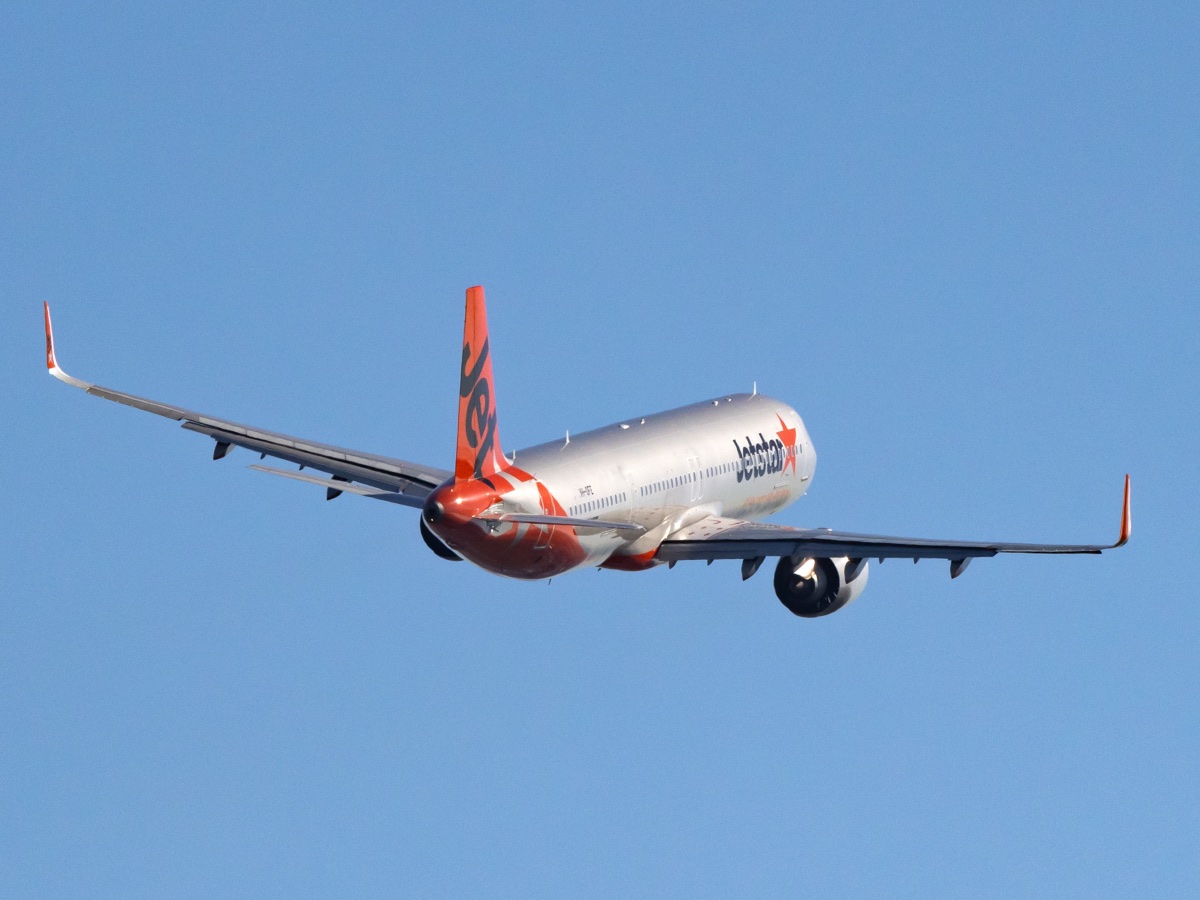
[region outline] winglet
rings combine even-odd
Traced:
[[[1130,491],[1130,477],[1127,473],[1125,481],[1123,508],[1120,536],[1114,547],[1120,547],[1127,543],[1131,534]]]
[[[58,366],[55,349],[50,310],[48,303],[44,301],[44,315],[46,346],[46,362],[49,373],[59,380],[84,390],[90,389],[93,385],[70,376]]]
[[[46,344],[46,360],[48,370],[52,371],[58,368],[55,357],[53,333],[49,306],[48,302],[44,301],[44,313]]]

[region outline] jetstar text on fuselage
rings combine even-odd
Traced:
[[[733,443],[740,460],[736,475],[738,482],[748,481],[765,475],[783,472],[789,466],[795,471],[794,457],[796,452],[795,446],[788,447],[778,438],[767,439],[760,431],[757,443],[747,434],[744,447],[736,438]]]

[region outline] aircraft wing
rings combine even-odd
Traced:
[[[62,381],[96,396],[181,422],[183,428],[206,435],[216,441],[213,459],[222,459],[234,445],[334,476],[332,481],[307,477],[299,479],[328,486],[330,499],[342,490],[419,508],[433,489],[452,476],[452,472],[399,459],[337,447],[251,427],[88,383],[67,374],[57,364],[49,306],[44,304],[47,365],[50,374]],[[371,490],[356,490],[346,485],[355,482],[368,486]],[[258,467],[275,475],[284,473]]]
[[[867,559],[907,558],[915,560],[926,558],[950,560],[953,577],[959,575],[970,559],[1006,553],[1044,554],[1094,554],[1123,545],[1130,536],[1130,481],[1126,475],[1121,530],[1116,543],[1103,545],[1047,544],[955,541],[863,534],[823,529],[808,529],[715,517],[706,518],[669,536],[658,548],[657,558],[666,561],[733,559],[752,560],[779,556]]]

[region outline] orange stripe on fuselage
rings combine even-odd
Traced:
[[[494,530],[474,518],[516,489],[512,481],[534,481],[540,511],[548,515],[566,516],[565,510],[547,488],[523,471],[512,466],[485,479],[456,480],[442,485],[431,494],[427,502],[440,504],[444,512],[439,520],[427,524],[450,547],[465,558],[491,572],[516,578],[537,579],[553,577],[579,566],[587,555],[571,526],[504,523]]]
[[[656,548],[639,554],[629,555],[613,555],[600,564],[601,568],[625,571],[645,571],[662,563],[655,559],[658,549]]]

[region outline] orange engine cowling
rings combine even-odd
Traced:
[[[800,617],[813,618],[830,614],[843,608],[858,598],[867,583],[868,567],[865,559],[831,558],[808,558],[794,559],[790,556],[780,557],[774,576],[774,585],[777,596],[789,611]]]

